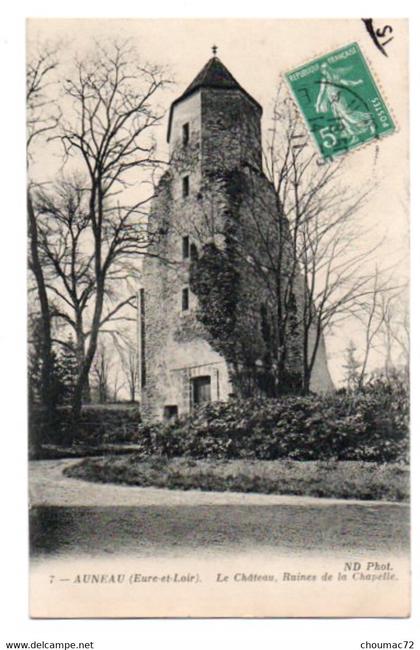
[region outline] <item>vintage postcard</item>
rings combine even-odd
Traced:
[[[35,618],[134,617],[404,617],[410,616],[409,421],[409,310],[408,24],[404,19],[292,19],[29,19],[27,26],[27,177],[28,214],[30,615]]]

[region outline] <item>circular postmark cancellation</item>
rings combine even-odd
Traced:
[[[369,142],[394,132],[396,127],[394,122],[364,57],[357,43],[351,44],[314,60],[287,73],[285,77],[308,127],[323,158],[327,160],[359,147]]]

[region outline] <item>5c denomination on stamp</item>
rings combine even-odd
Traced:
[[[323,158],[330,159],[395,131],[395,124],[362,53],[357,43],[354,43],[316,59],[286,74],[286,79],[308,127]]]

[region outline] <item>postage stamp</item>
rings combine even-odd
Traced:
[[[357,43],[352,43],[293,70],[285,75],[286,79],[308,127],[323,158],[330,159],[395,131],[395,124],[362,53]]]

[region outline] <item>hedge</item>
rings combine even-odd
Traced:
[[[83,407],[77,428],[72,419],[70,407],[59,407],[55,414],[54,421],[49,431],[45,433],[45,414],[41,407],[31,409],[29,426],[31,438],[40,440],[42,444],[70,445],[81,443],[92,445],[116,443],[117,444],[137,442],[140,419],[139,409],[137,405],[88,405]]]

